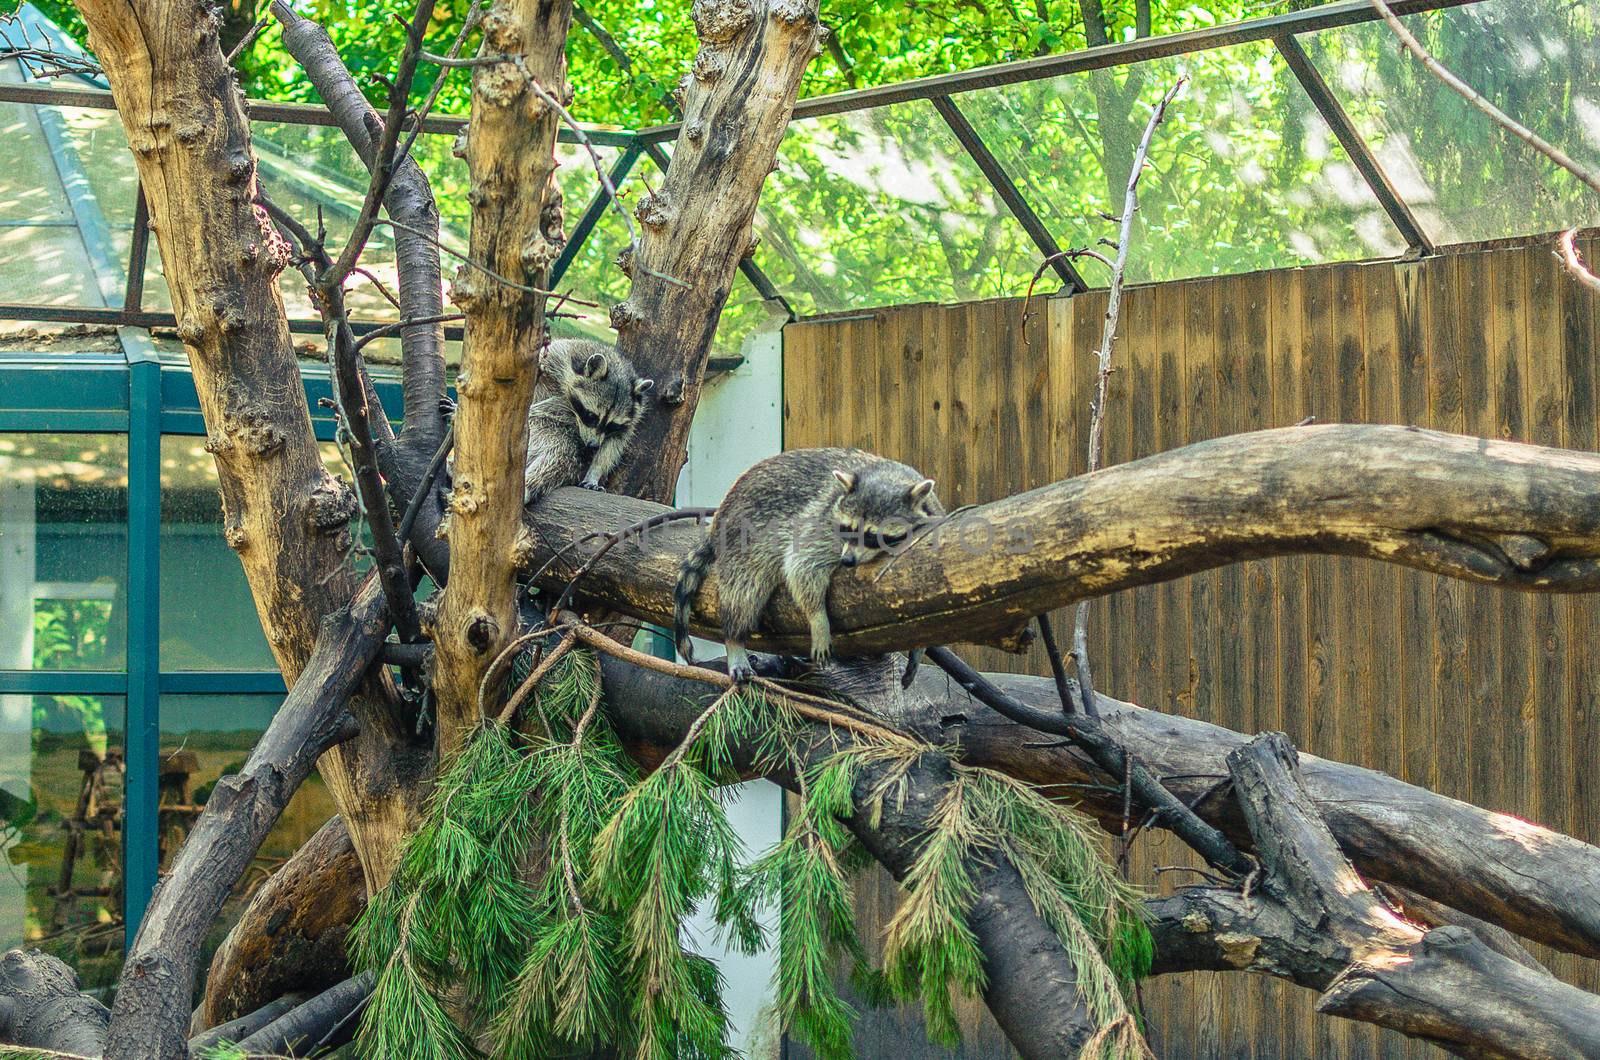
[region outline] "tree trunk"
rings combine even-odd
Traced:
[[[451,297],[467,316],[455,422],[454,484],[448,504],[451,569],[435,623],[438,746],[441,758],[455,748],[480,715],[479,693],[485,670],[517,633],[514,545],[520,525],[528,412],[534,388],[544,324],[544,295],[509,285],[465,264],[457,271]],[[521,285],[542,288],[562,241],[559,195],[552,199],[555,138],[561,118],[552,101],[569,100],[564,51],[571,15],[571,0],[502,0],[485,16],[482,57],[507,56],[504,60],[475,67],[465,155],[472,179],[471,261]]]
[[[191,1030],[196,1032],[244,1016],[290,990],[320,991],[334,985],[350,975],[345,943],[349,927],[367,904],[358,859],[343,820],[335,816],[314,834],[255,892],[244,912],[212,958],[204,997]]]
[[[311,653],[321,619],[348,603],[355,590],[348,525],[356,507],[351,489],[324,470],[301,387],[284,385],[300,376],[277,284],[288,250],[258,206],[256,168],[241,94],[218,46],[216,25],[206,5],[195,0],[86,0],[78,6],[89,28],[89,44],[106,72],[139,174],[208,433],[206,447],[215,457],[221,490],[225,539],[241,559],[268,642],[288,684],[292,686]],[[385,880],[415,799],[405,728],[395,715],[386,680],[350,702],[362,733],[327,757],[321,772],[351,826],[370,886]]]
[[[759,194],[788,125],[804,70],[821,48],[817,0],[694,0],[692,12],[701,46],[691,72],[678,86],[684,124],[662,187],[637,202],[638,242],[625,257],[632,284],[629,298],[611,309],[619,348],[645,376],[655,379],[659,401],[636,432],[626,463],[614,477],[619,492],[660,501],[670,499],[686,455],[687,440],[715,330],[738,264],[753,248],[751,226]]]

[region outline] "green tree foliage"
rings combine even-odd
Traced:
[[[976,896],[973,868],[1001,851],[1017,865],[1036,904],[1071,954],[1092,1011],[1109,1028],[1102,1054],[1120,1056],[1132,1025],[1126,988],[1148,969],[1150,944],[1135,898],[1103,860],[1092,823],[1005,777],[960,767],[906,883],[907,901],[887,932],[884,968],[870,969],[853,923],[848,880],[861,855],[841,819],[896,798],[908,771],[930,749],[903,739],[844,744],[808,766],[811,733],[784,703],[754,690],[728,690],[708,706],[682,742],[649,775],[641,775],[606,723],[594,656],[573,651],[553,667],[537,691],[523,734],[486,720],[447,768],[389,886],[374,897],[356,930],[355,962],[378,975],[359,1041],[365,1054],[451,1060],[484,1052],[513,1060],[571,1054],[607,1045],[640,1059],[732,1056],[717,968],[685,945],[684,921],[699,907],[709,908],[730,944],[751,953],[764,943],[760,909],[777,905],[783,926],[776,986],[779,1019],[830,1059],[850,1057],[853,1014],[834,989],[833,971],[840,957],[853,961],[864,996],[921,1002],[937,1041],[959,1041],[952,993],[978,994],[984,987],[981,957],[965,919]],[[760,759],[798,778],[801,797],[795,823],[780,843],[748,866],[723,804],[738,747],[756,747]],[[870,789],[862,778],[866,766],[880,766]]]

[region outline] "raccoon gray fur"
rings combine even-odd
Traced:
[[[541,383],[529,413],[529,441],[525,470],[525,504],[532,504],[559,486],[576,485],[601,491],[603,479],[618,465],[646,409],[653,380],[639,377],[631,363],[609,344],[585,338],[553,341],[541,356]]]
[[[683,562],[675,594],[675,631],[680,653],[692,660],[687,632],[693,601],[709,572],[715,566],[729,673],[739,681],[752,674],[745,643],[775,589],[784,584],[810,622],[811,657],[821,664],[831,658],[831,631],[825,600],[834,569],[866,563],[903,543],[915,529],[945,514],[929,479],[905,465],[859,449],[819,448],[788,451],[758,462],[741,475],[718,508],[704,542]]]

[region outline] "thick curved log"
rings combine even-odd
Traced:
[[[388,628],[387,608],[376,578],[371,575],[348,609],[328,618],[305,669],[238,774],[221,778],[171,868],[158,884],[121,972],[106,1053],[106,1057],[186,1058],[191,999],[200,945],[230,892],[295,791],[327,749],[355,734],[355,721],[345,705],[375,657]]]
[[[1359,556],[1528,591],[1573,592],[1600,590],[1600,455],[1391,426],[1325,425],[1258,432],[1209,440],[972,508],[897,559],[837,573],[829,597],[836,651],[845,655],[878,653],[941,643],[1013,642],[1032,617],[1079,600],[1254,558],[1309,553]],[[668,625],[678,563],[698,538],[693,526],[669,524],[616,546],[583,578],[580,600]],[[618,530],[663,510],[655,504],[570,489],[557,491],[529,513],[531,568],[536,569],[592,529]],[[804,655],[809,639],[806,622],[786,595],[779,595],[753,643],[766,650]],[[577,545],[537,579],[545,588],[563,588],[586,553]],[[695,611],[694,632],[716,638],[719,619],[713,578]]]
[[[351,974],[345,946],[349,926],[366,906],[360,863],[342,818],[334,817],[315,833],[256,891],[247,907],[212,958],[203,999],[191,1031],[197,1031],[245,1016],[289,991],[317,992],[339,983]]]

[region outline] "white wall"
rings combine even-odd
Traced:
[[[752,335],[743,346],[744,364],[712,381],[702,393],[691,433],[687,461],[678,481],[676,503],[682,506],[715,506],[747,466],[782,449],[782,334],[777,331]],[[716,960],[725,979],[724,995],[734,1027],[732,1043],[754,1060],[776,1060],[777,1039],[760,1031],[759,1018],[772,999],[772,981],[777,959],[777,918],[774,910],[766,918],[769,947],[756,955],[733,954],[716,944],[714,922],[706,911],[691,919],[692,947]],[[731,794],[727,812],[753,859],[781,838],[782,790],[768,781],[757,781],[741,785]],[[701,657],[720,655],[721,646],[697,643]]]

